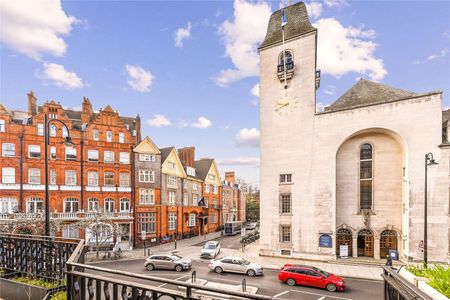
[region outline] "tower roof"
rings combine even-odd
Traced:
[[[399,100],[417,96],[419,95],[416,93],[374,82],[363,79],[360,79],[355,85],[346,92],[332,104],[324,109],[327,111],[335,111],[354,108]]]
[[[305,4],[303,2],[299,2],[285,8],[285,12],[287,20],[287,23],[284,30],[285,34],[285,41],[302,35],[316,30],[311,24],[309,20]],[[267,29],[266,35],[264,40],[259,49],[282,42],[282,27],[281,29],[282,14],[281,10],[277,10],[271,15]]]

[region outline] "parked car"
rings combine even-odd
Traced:
[[[331,292],[338,291],[344,291],[346,286],[344,281],[342,278],[314,267],[303,265],[285,264],[281,270],[278,275],[278,279],[286,283],[291,286],[297,285],[301,285],[322,288],[327,290]]]
[[[256,229],[257,225],[257,223],[255,222],[251,222],[246,224],[246,229],[251,230],[252,230]]]
[[[240,273],[247,274],[248,276],[263,275],[263,268],[258,264],[250,262],[245,259],[240,257],[230,256],[225,257],[211,260],[208,266],[209,269],[217,273],[227,272]]]
[[[215,258],[220,252],[220,246],[219,242],[215,241],[208,241],[203,247],[201,250],[201,252],[200,257],[205,258]]]
[[[145,268],[149,271],[156,269],[172,269],[178,272],[190,269],[192,265],[192,261],[190,259],[184,258],[175,254],[156,254],[149,256],[146,260],[144,264]]]

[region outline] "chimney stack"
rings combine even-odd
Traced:
[[[37,113],[37,99],[35,96],[33,91],[31,91],[27,94],[28,98],[28,114],[32,116],[36,115]]]
[[[90,120],[93,114],[93,111],[91,103],[88,97],[83,97],[82,106],[81,120],[82,124],[89,123]]]
[[[195,147],[191,146],[192,147],[186,147],[178,149],[178,154],[180,159],[184,166],[195,168]]]
[[[234,185],[235,181],[235,172],[233,171],[228,171],[230,172],[225,172],[225,181],[229,182]]]

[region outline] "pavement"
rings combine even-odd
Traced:
[[[242,257],[250,261],[258,263],[265,269],[280,270],[285,263],[302,264],[313,266],[342,277],[371,280],[382,280],[381,273],[382,275],[381,260],[378,264],[372,260],[365,263],[361,260],[331,261],[332,262],[322,261],[304,260],[291,258],[259,256],[259,240],[246,246],[243,253],[239,241],[241,236],[221,236],[221,232],[210,233],[205,236],[198,236],[188,239],[177,241],[175,248],[175,243],[170,243],[148,248],[145,254],[143,248],[124,251],[123,256],[120,261],[128,260],[145,259],[150,253],[175,252],[179,255],[193,259],[199,257],[201,247],[207,240],[216,240],[220,242],[221,246],[221,251],[220,256],[227,256],[229,255]],[[95,263],[95,253],[88,253],[86,258],[87,262]]]

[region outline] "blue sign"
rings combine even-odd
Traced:
[[[319,238],[319,247],[333,248],[332,247],[332,237],[330,235],[326,234],[321,234]]]

